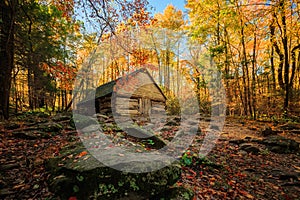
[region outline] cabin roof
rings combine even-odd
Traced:
[[[116,81],[119,79],[115,80],[114,80],[110,82],[104,84],[96,88],[95,98],[103,97],[109,94],[111,94],[116,83]]]
[[[127,75],[121,77],[117,79],[104,84],[96,88],[95,99],[107,96],[113,93],[114,86],[116,85],[117,81],[124,79],[126,80],[127,79],[139,73],[146,73],[149,77],[155,86],[160,92],[164,98],[165,100],[166,98],[166,97],[160,88],[156,83],[152,76],[150,74],[147,69],[143,68],[141,68]],[[86,102],[93,100],[94,99],[89,99],[82,101],[78,103],[78,105],[83,104]]]

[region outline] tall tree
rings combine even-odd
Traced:
[[[16,57],[18,60],[18,64],[21,64],[27,71],[29,104],[31,109],[39,108],[47,106],[47,98],[53,96],[53,92],[58,92],[56,86],[60,86],[66,84],[60,79],[55,80],[52,78],[57,78],[53,72],[58,68],[55,66],[59,66],[63,65],[65,69],[61,68],[59,73],[68,75],[66,72],[68,67],[71,68],[70,63],[74,54],[74,49],[73,45],[76,44],[76,38],[73,33],[76,33],[77,22],[73,20],[60,9],[60,5],[46,5],[33,1],[27,1],[20,5],[21,9],[18,15],[17,24],[16,39],[15,43],[17,48]],[[59,95],[64,100],[66,99],[67,93],[64,88]],[[43,68],[41,67],[43,63],[48,65],[48,68]],[[49,66],[53,70],[48,70]]]
[[[159,82],[163,85],[169,90],[171,89],[171,82],[175,82],[174,78],[177,77],[177,88],[179,84],[179,56],[180,40],[182,39],[183,29],[186,23],[184,19],[183,11],[175,8],[171,3],[165,9],[163,13],[159,13],[155,15],[153,20],[152,27],[163,29],[166,31],[160,32],[164,34],[158,37],[162,37],[159,39],[157,38],[153,39],[154,48],[156,53],[159,70]],[[178,74],[173,74],[176,70]],[[174,92],[177,90],[173,87]],[[175,59],[177,55],[177,60]],[[173,81],[170,79],[173,78]]]
[[[18,0],[10,0],[8,1],[1,1],[0,4],[1,13],[0,26],[0,55],[0,94],[0,118],[8,119],[9,115],[9,103],[11,83],[11,77],[12,71],[14,67],[14,46],[15,24],[15,19],[17,11],[18,4]]]
[[[272,13],[272,19],[270,25],[271,40],[273,48],[279,57],[279,61],[277,73],[278,73],[278,80],[280,88],[284,90],[285,95],[283,109],[287,115],[289,105],[290,97],[291,90],[295,76],[296,68],[299,63],[296,58],[296,52],[298,52],[298,57],[300,56],[299,27],[299,15],[297,11],[297,3],[293,1],[280,0],[275,3]]]

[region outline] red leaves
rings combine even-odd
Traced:
[[[63,62],[59,61],[57,61],[56,65],[53,65],[49,66],[48,64],[44,63],[41,64],[41,68],[48,74],[56,80],[60,80],[61,83],[60,86],[63,89],[71,90],[72,88],[73,81],[75,78],[77,74],[77,69],[72,66],[64,64]]]

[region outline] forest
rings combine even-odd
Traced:
[[[197,57],[202,54],[207,54],[213,58],[217,69],[221,72],[222,82],[226,91],[227,114],[249,117],[254,119],[263,117],[270,118],[294,117],[299,116],[299,75],[300,71],[299,36],[299,6],[297,2],[289,1],[268,2],[260,1],[238,2],[216,1],[186,2],[186,11],[184,12],[171,5],[167,7],[163,13],[152,14],[150,5],[143,1],[131,2],[105,3],[104,7],[100,2],[80,1],[52,2],[48,3],[32,1],[17,2],[11,1],[4,1],[1,6],[3,10],[3,15],[1,23],[1,82],[1,113],[2,118],[8,119],[9,113],[13,114],[24,111],[44,110],[48,112],[66,110],[71,109],[71,104],[74,80],[85,62],[84,58],[88,57],[97,46],[115,35],[135,29],[143,30],[160,28],[169,32],[154,32],[145,36],[157,38],[157,44],[153,43],[151,47],[136,46],[132,49],[128,49],[127,55],[111,58],[112,52],[104,52],[106,59],[102,65],[105,69],[95,83],[99,85],[117,78],[130,70],[138,68],[146,64],[151,64],[159,76],[158,80],[161,87],[168,89],[173,97],[177,94],[181,87],[179,74],[185,78],[197,93],[202,110],[209,110],[208,80],[204,77],[203,66],[197,64]],[[182,55],[180,44],[185,36],[195,45],[189,50],[194,60]],[[159,37],[166,37],[168,41],[158,41]]]
[[[0,198],[9,199],[137,199],[270,199],[299,199],[300,171],[299,161],[300,123],[300,3],[296,0],[185,0],[184,8],[177,8],[171,3],[161,12],[156,12],[153,6],[146,0],[1,0],[0,40]],[[96,91],[98,87],[145,68],[166,98],[166,121],[155,122],[135,121],[134,126],[124,128],[149,137],[148,127],[152,127],[149,139],[135,138],[116,125],[110,115],[96,113],[94,117],[74,115],[78,105]],[[139,153],[157,150],[178,136],[186,113],[199,116],[185,121],[197,127],[190,145],[179,157],[180,170],[173,164],[154,172],[129,175],[124,172],[114,171],[92,164],[87,170],[85,163],[75,167],[71,163],[96,162],[90,156],[91,151],[79,145],[86,129],[92,130],[92,119],[96,118],[101,125],[102,131],[114,141],[113,146],[125,145]],[[218,130],[219,141],[209,138],[215,142],[210,153],[202,157],[197,156],[202,142],[207,140],[205,134],[209,135],[211,129]],[[98,180],[91,178],[99,175],[99,170],[109,176],[116,174],[118,183],[109,178]],[[155,185],[154,181],[165,180],[160,173],[171,173],[174,179]],[[220,117],[225,126],[213,125],[213,116]],[[135,107],[141,106],[140,100],[135,100]],[[124,157],[124,153],[117,153],[120,157]],[[17,173],[24,177],[17,179]]]

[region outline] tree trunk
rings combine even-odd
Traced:
[[[252,89],[251,87],[252,95],[252,114],[254,121],[256,118],[256,46],[257,36],[255,31],[254,34],[254,40],[253,51],[252,68],[252,85],[251,83]]]
[[[280,4],[281,11],[283,11],[283,13],[281,13],[282,27],[283,31],[283,35],[282,39],[284,54],[284,78],[285,90],[284,107],[284,111],[287,111],[289,102],[289,92],[290,88],[289,79],[289,71],[290,67],[289,60],[289,53],[288,42],[287,33],[286,22],[285,9],[285,5],[284,1],[281,1]]]
[[[9,119],[9,103],[11,83],[11,74],[14,67],[14,31],[15,33],[14,24],[15,11],[17,3],[16,0],[11,1],[0,1],[1,16],[0,45],[1,46],[0,53],[0,68],[1,66],[0,75],[0,118]]]
[[[248,63],[246,51],[246,48],[244,34],[244,29],[242,19],[241,21],[241,41],[243,50],[243,54],[242,59],[243,57],[242,64],[243,80],[244,98],[244,114],[247,115],[248,115],[248,112],[249,111],[251,115],[251,106],[249,106],[250,97],[249,92],[249,80]],[[248,107],[248,105],[250,109],[248,111]]]
[[[275,92],[276,88],[276,83],[275,72],[274,55],[274,43],[275,31],[274,22],[275,24],[274,19],[274,15],[271,23],[271,24],[269,28],[270,28],[270,35],[271,49],[270,62],[271,66],[272,80],[273,92]]]

